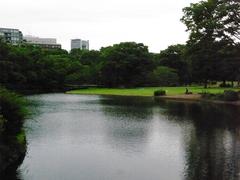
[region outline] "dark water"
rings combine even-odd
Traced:
[[[28,96],[32,103],[33,116],[25,122],[28,146],[28,151],[24,161],[17,171],[17,177],[22,180],[161,180],[240,180],[240,109],[233,106],[214,105],[190,103],[181,103],[166,101],[159,101],[149,98],[111,97],[89,96],[58,94],[47,94],[43,95]]]

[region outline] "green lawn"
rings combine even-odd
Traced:
[[[90,88],[86,89],[74,90],[66,92],[66,93],[71,94],[75,94],[102,95],[114,95],[133,96],[153,96],[153,92],[156,90],[161,89],[166,90],[168,96],[169,95],[177,95],[184,94],[185,92],[186,87],[146,87],[142,88],[125,89],[111,88]],[[205,89],[201,86],[190,86],[192,87],[187,87],[190,92],[197,93],[207,92],[216,94],[218,93],[222,93],[224,90],[229,89],[234,89],[232,88],[209,88]],[[234,88],[235,91],[240,90],[240,89]]]

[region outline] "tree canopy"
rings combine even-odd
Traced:
[[[190,6],[183,9],[184,15],[181,20],[187,27],[187,29],[190,33],[189,41],[187,43],[187,56],[191,64],[191,69],[194,81],[198,81],[203,82],[207,85],[208,80],[220,80],[224,81],[229,80],[233,81],[236,80],[236,76],[229,76],[230,72],[234,74],[238,71],[239,67],[239,58],[236,58],[237,54],[237,48],[239,51],[240,29],[240,2],[235,0],[208,0],[204,1],[201,1],[198,3],[191,4]]]
[[[25,89],[50,90],[63,88],[67,85],[97,85],[109,87],[129,87],[161,85],[184,85],[194,83],[204,83],[206,87],[209,81],[223,81],[223,85],[226,81],[236,81],[240,82],[240,1],[236,0],[204,0],[197,3],[190,4],[190,6],[183,9],[184,16],[180,19],[186,26],[189,33],[189,39],[185,45],[178,44],[172,45],[158,53],[150,53],[147,46],[141,43],[131,42],[124,42],[96,50],[86,50],[74,49],[70,53],[65,50],[57,49],[45,49],[25,44],[21,44],[17,46],[10,45],[0,40],[0,84],[9,88],[16,89]]]
[[[104,84],[110,87],[123,86],[123,87],[128,86],[136,86],[144,84],[147,74],[151,71],[152,65],[149,52],[147,47],[140,43],[130,42],[116,44],[115,45],[104,48],[101,49],[101,56],[104,61],[103,66],[101,70],[102,78]]]

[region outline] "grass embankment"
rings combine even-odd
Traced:
[[[16,135],[17,142],[20,144],[25,144],[26,142],[26,137],[25,132],[26,131],[22,130]]]
[[[68,94],[73,94],[92,95],[110,95],[129,96],[153,96],[155,90],[162,89],[166,91],[166,93],[167,97],[171,96],[175,96],[184,95],[186,90],[186,88],[188,88],[188,91],[193,93],[194,94],[204,93],[205,92],[215,94],[223,93],[225,89],[226,90],[235,90],[239,92],[240,88],[220,88],[214,87],[208,88],[206,89],[201,86],[192,86],[190,87],[154,87],[134,88],[129,88],[124,89],[118,88],[93,88],[74,90],[66,92]]]

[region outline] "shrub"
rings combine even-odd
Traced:
[[[18,95],[3,88],[0,88],[0,114],[2,114],[3,118],[6,119],[6,126],[9,127],[21,127],[24,118],[27,112],[25,108],[26,102],[22,97]]]
[[[154,96],[162,96],[166,95],[166,91],[164,90],[157,90],[155,91],[154,92]]]
[[[239,100],[238,92],[237,92],[230,90],[225,90],[224,93],[224,100],[227,101],[235,101]]]
[[[5,120],[1,114],[0,117],[0,136],[2,131],[3,131]]]
[[[225,83],[221,83],[219,86],[219,87],[223,87],[227,88],[232,87],[232,85],[227,83],[223,84]]]
[[[217,81],[212,81],[211,80],[210,85],[217,85]]]
[[[178,75],[175,69],[174,69],[167,67],[163,66],[159,66],[153,71],[152,75],[152,79],[155,85],[156,84],[158,86],[174,86],[178,85],[179,79]]]

